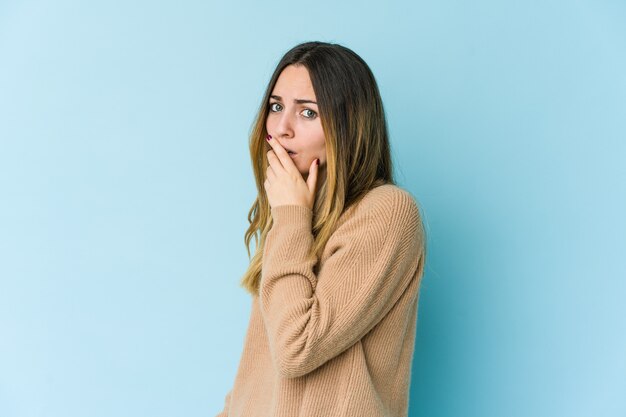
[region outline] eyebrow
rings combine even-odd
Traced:
[[[311,100],[305,99],[294,99],[294,103],[300,104],[307,103],[317,104],[316,102]],[[275,95],[274,95],[269,96],[274,99],[282,101],[282,97]]]

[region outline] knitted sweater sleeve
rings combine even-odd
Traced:
[[[409,193],[393,193],[387,198],[370,201],[364,207],[360,207],[334,232],[329,241],[332,252],[315,275],[314,268],[318,260],[307,255],[314,241],[312,233],[312,212],[308,207],[297,205],[283,205],[271,208],[273,224],[265,239],[259,297],[259,304],[268,335],[271,357],[279,374],[288,378],[300,377],[314,370],[350,347],[374,327],[389,311],[415,275],[421,253],[422,239],[418,207]]]

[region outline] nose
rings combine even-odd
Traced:
[[[280,115],[277,123],[274,128],[276,137],[282,138],[286,138],[293,137],[294,133],[293,128],[293,124],[292,115],[288,111],[283,111]]]

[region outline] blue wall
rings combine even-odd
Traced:
[[[274,64],[287,49],[304,40],[339,42],[360,54],[372,66],[386,105],[399,184],[414,194],[421,204],[428,235],[428,263],[421,293],[410,405],[410,416],[483,417],[626,416],[626,268],[623,261],[626,248],[626,4],[621,1],[412,1],[372,4],[354,1],[211,3],[206,2],[1,1],[0,5],[0,417],[212,416],[218,412],[234,380],[249,314],[249,296],[237,285],[248,261],[243,241],[247,214],[255,195],[246,137]]]

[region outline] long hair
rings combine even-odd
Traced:
[[[249,227],[245,234],[245,245],[250,259],[250,240],[255,237],[255,252],[246,271],[239,284],[253,295],[257,295],[261,276],[263,248],[266,235],[272,225],[271,210],[264,188],[265,174],[268,164],[266,157],[269,146],[265,139],[270,96],[283,69],[290,65],[303,65],[308,71],[317,101],[324,135],[327,156],[326,179],[316,194],[313,210],[312,232],[314,239],[310,255],[319,258],[342,213],[360,200],[371,189],[384,184],[394,184],[390,146],[386,119],[382,101],[376,81],[370,69],[363,59],[351,50],[341,45],[322,42],[305,42],[290,49],[282,58],[273,72],[250,132],[249,148],[258,194],[248,214]]]

